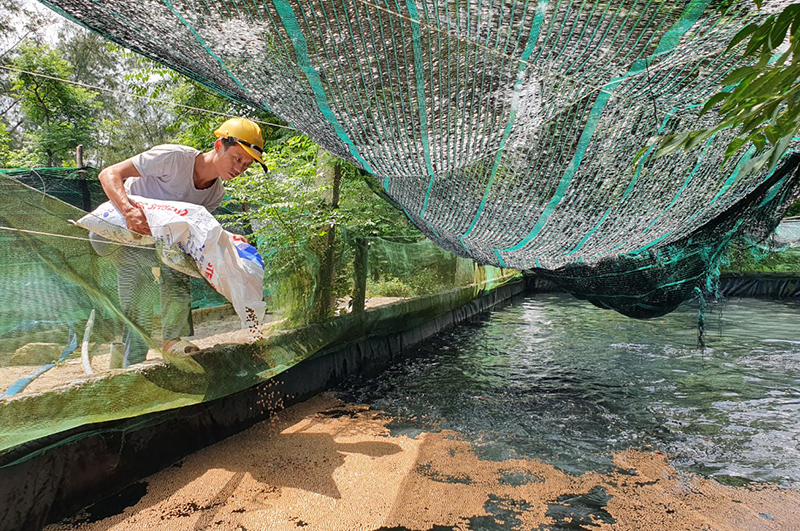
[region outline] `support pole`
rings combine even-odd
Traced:
[[[86,172],[84,168],[83,157],[83,148],[81,144],[76,147],[76,163],[78,168],[77,172],[79,176],[79,188],[81,192],[82,202],[82,207],[84,211],[89,212],[91,209],[91,200],[90,193],[86,179]]]

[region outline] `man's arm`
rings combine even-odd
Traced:
[[[98,177],[103,189],[107,196],[117,209],[122,213],[126,220],[128,229],[134,232],[147,235],[151,234],[148,222],[140,206],[129,199],[122,182],[128,178],[141,176],[130,158],[123,161],[107,167],[101,171]]]

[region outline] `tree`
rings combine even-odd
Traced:
[[[40,155],[41,162],[49,166],[58,166],[72,162],[75,147],[79,144],[89,147],[95,143],[96,122],[94,115],[100,104],[95,101],[97,94],[64,81],[70,77],[72,68],[57,51],[47,46],[28,42],[20,46],[19,55],[12,61],[15,68],[11,96],[20,101],[21,110],[29,122],[31,139],[34,151]]]
[[[41,12],[28,5],[17,0],[0,0],[0,12],[4,13],[0,20],[0,57],[5,56],[19,44],[44,24],[44,18]]]
[[[353,165],[331,157],[306,136],[288,129],[273,128],[267,136],[262,158],[270,170],[266,176],[260,168],[252,168],[226,185],[230,206],[249,204],[248,211],[235,211],[222,219],[240,223],[244,220],[254,228],[253,237],[265,261],[265,283],[275,295],[271,305],[286,308],[291,319],[302,320],[310,317],[323,318],[329,314],[329,301],[350,293],[355,239],[364,236],[411,236],[412,240],[422,239],[422,235],[410,223],[404,213],[376,195],[364,181],[373,178]],[[321,165],[331,167],[339,174],[332,179],[319,179]],[[338,201],[333,190],[332,186],[339,186]]]
[[[54,15],[48,19],[49,10],[34,2],[13,0],[0,0],[0,35],[0,66],[9,65],[13,56],[18,52],[19,46],[29,40],[33,40],[44,34],[54,24],[58,24]],[[36,160],[31,152],[25,150],[24,144],[26,139],[24,124],[25,118],[19,108],[19,101],[11,97],[11,88],[13,84],[12,73],[6,69],[0,69],[0,121],[9,135],[9,141],[0,158],[0,164],[11,165],[18,161]]]

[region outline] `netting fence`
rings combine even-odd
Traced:
[[[83,424],[125,418],[211,400],[263,382],[322,350],[367,333],[381,333],[381,327],[397,327],[397,320],[410,325],[423,314],[427,318],[519,277],[516,272],[480,266],[451,254],[426,241],[402,241],[349,237],[345,226],[337,229],[331,250],[328,276],[323,271],[325,260],[318,249],[297,249],[295,267],[283,276],[269,277],[262,293],[269,311],[258,329],[244,329],[229,303],[200,278],[192,278],[194,335],[189,338],[204,350],[198,356],[176,355],[165,351],[162,344],[168,301],[158,290],[166,269],[155,259],[144,264],[121,263],[114,252],[98,252],[87,231],[69,222],[86,214],[73,203],[83,204],[82,190],[90,189],[92,205],[105,200],[96,180],[90,176],[84,182],[74,169],[10,170],[0,174],[0,420],[0,451]],[[134,322],[121,304],[120,268],[144,268],[149,280],[137,286],[132,304],[143,306],[153,320]],[[128,328],[148,345],[144,360],[126,359],[122,333]],[[415,310],[397,307],[406,301],[416,301]],[[266,268],[275,267],[264,252]]]

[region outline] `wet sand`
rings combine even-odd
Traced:
[[[765,485],[736,488],[675,470],[663,453],[629,450],[615,455],[616,472],[605,474],[590,472],[576,477],[537,460],[519,459],[496,462],[478,460],[470,444],[453,432],[422,433],[416,437],[392,436],[387,426],[391,418],[366,406],[342,403],[327,393],[280,412],[271,422],[265,422],[188,457],[181,462],[128,488],[126,492],[56,525],[49,526],[46,531],[166,530],[270,530],[371,531],[501,529],[565,529],[675,531],[679,530],[764,531],[800,529],[800,491]]]

